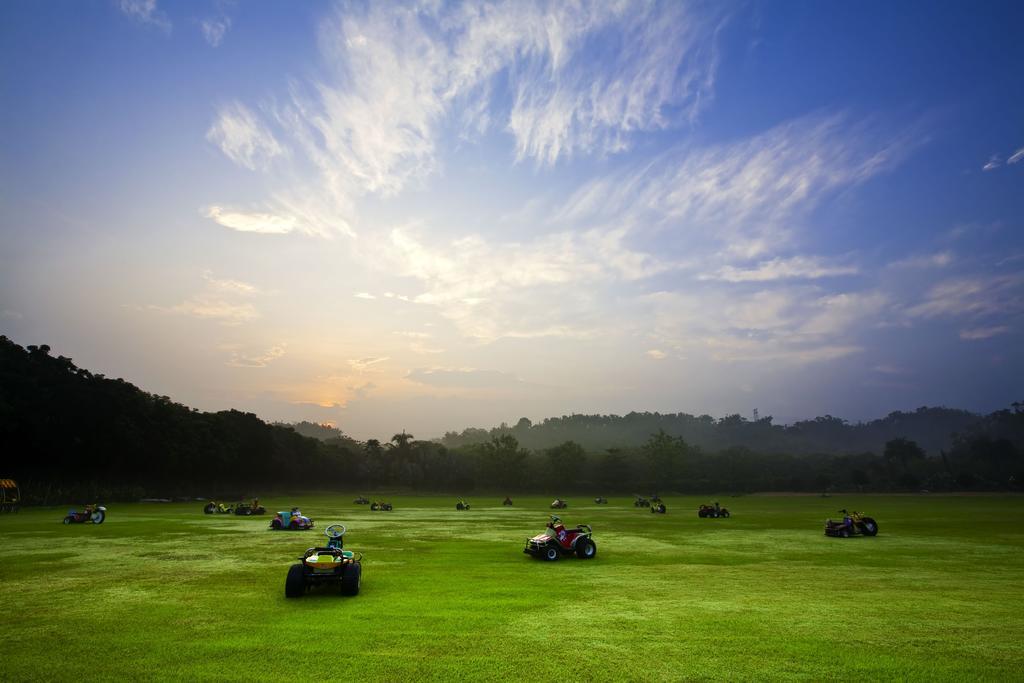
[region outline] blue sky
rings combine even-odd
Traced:
[[[928,404],[990,411],[1022,399],[1024,294],[1024,51],[1019,42],[1021,3],[730,3],[561,2],[358,4],[114,0],[106,2],[8,2],[0,5],[0,331],[22,344],[47,343],[82,365],[204,409],[241,408],[270,419],[330,421],[357,437],[386,437],[404,428],[423,438],[467,426],[572,413],[646,410],[773,415],[780,422],[829,413],[857,420]]]

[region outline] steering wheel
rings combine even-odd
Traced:
[[[340,538],[345,534],[347,530],[345,526],[340,524],[332,524],[325,528],[324,532],[327,537],[331,539],[336,539]]]

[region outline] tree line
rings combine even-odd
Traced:
[[[905,435],[891,437],[876,449],[840,453],[783,447],[767,438],[756,448],[742,438],[731,444],[722,440],[728,429],[778,431],[769,422],[726,419],[711,448],[701,439],[670,432],[656,413],[605,417],[607,424],[629,423],[636,434],[629,443],[597,437],[566,438],[544,447],[530,447],[534,426],[524,421],[463,442],[419,440],[403,432],[386,441],[351,439],[335,428],[311,423],[268,424],[252,414],[236,411],[202,412],[140,389],[121,379],[111,379],[75,366],[70,358],[51,355],[48,345],[22,347],[0,336],[0,475],[20,479],[26,502],[68,502],[75,500],[230,494],[306,488],[349,490],[387,488],[469,494],[473,492],[548,492],[556,495],[646,492],[720,493],[762,491],[1017,489],[1024,475],[1024,403],[961,423],[953,438],[935,454]],[[576,426],[594,423],[576,416],[543,422],[539,433],[572,425],[563,435],[577,435]],[[840,428],[834,418],[825,418],[821,429]],[[926,409],[925,420],[937,419],[934,409]]]

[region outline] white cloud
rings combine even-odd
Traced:
[[[974,328],[961,330],[960,335],[961,339],[970,341],[987,339],[1008,332],[1010,327],[1001,325],[998,326]]]
[[[515,375],[495,370],[483,370],[471,368],[430,368],[412,370],[407,374],[407,379],[419,383],[441,388],[460,388],[471,389],[502,388],[522,383]]]
[[[367,300],[373,300],[378,298],[372,294],[365,292],[359,292],[354,295],[355,299],[356,298]]]
[[[353,369],[358,372],[364,372],[372,368],[373,366],[391,359],[388,357],[364,357],[366,358],[354,359],[350,359],[348,362]]]
[[[700,275],[700,279],[711,280],[723,280],[729,282],[759,282],[784,279],[814,279],[854,274],[859,270],[854,266],[828,265],[819,258],[812,256],[794,256],[789,258],[777,258],[761,262],[752,268],[739,268],[732,266],[724,266],[713,274]]]
[[[665,352],[658,349],[651,349],[646,352],[646,356],[654,360],[661,360],[666,358],[668,356]]]
[[[607,154],[627,149],[636,133],[690,122],[711,97],[716,66],[715,43],[721,12],[697,13],[687,4],[549,3],[518,0],[481,5],[371,4],[365,12],[346,7],[320,27],[319,44],[326,67],[320,79],[292,82],[287,95],[271,107],[277,123],[316,172],[312,179],[291,181],[265,204],[262,213],[293,215],[314,196],[322,198],[301,221],[351,234],[354,199],[364,195],[392,196],[438,170],[439,138],[446,127],[465,140],[492,129],[507,130],[515,137],[516,156],[551,165],[568,154]],[[235,162],[255,170],[284,155],[284,147],[240,104],[223,110],[208,136]],[[592,58],[595,48],[604,53],[600,65]]]
[[[235,163],[251,170],[266,169],[274,158],[285,154],[285,150],[266,126],[262,124],[253,112],[241,103],[236,102],[221,108],[216,121],[207,132],[206,137],[208,141],[219,146],[223,153]]]
[[[273,361],[285,355],[287,345],[282,343],[271,347],[259,353],[247,353],[234,346],[227,346],[222,348],[230,352],[230,357],[226,364],[231,367],[250,368],[263,368]]]
[[[918,269],[937,268],[943,268],[954,262],[954,255],[952,251],[947,250],[945,251],[928,254],[921,254],[912,256],[890,263],[888,267],[893,268]]]
[[[206,210],[205,215],[224,227],[243,232],[251,232],[263,234],[286,234],[297,230],[297,219],[292,216],[277,215],[269,213],[236,211],[216,206],[211,206]]]
[[[203,36],[207,43],[213,47],[218,47],[222,42],[232,23],[230,18],[223,15],[203,19],[200,23],[200,28]]]
[[[791,242],[794,226],[829,194],[861,183],[897,165],[916,143],[906,134],[886,137],[872,131],[864,124],[851,126],[842,115],[801,117],[743,141],[696,150],[686,147],[673,149],[646,165],[631,168],[583,185],[554,217],[552,222],[607,221],[625,225],[648,225],[672,231],[687,249],[705,249],[716,243],[725,258],[745,261],[770,254]]]
[[[1024,160],[1024,146],[1014,152],[1007,160],[1007,164],[1015,164],[1023,160]]]
[[[156,0],[118,0],[118,7],[124,14],[141,23],[153,26],[166,33],[170,33],[172,29],[172,24],[165,13],[158,8]]]
[[[949,279],[936,284],[928,291],[923,302],[909,308],[907,312],[913,317],[925,318],[998,316],[1013,314],[1024,310],[1024,275],[970,276]]]
[[[994,170],[998,168],[1002,165],[1001,159],[996,155],[992,155],[988,161],[982,168],[983,171],[990,171]]]
[[[558,233],[544,236],[527,243],[492,243],[477,234],[435,246],[426,244],[409,228],[392,229],[389,241],[377,246],[375,260],[391,272],[419,280],[425,290],[412,298],[413,302],[436,307],[467,336],[487,340],[503,337],[574,336],[590,334],[587,329],[566,322],[559,306],[589,298],[586,288],[617,282],[638,281],[672,269],[675,265],[629,249],[624,231],[590,231],[582,234]],[[545,306],[537,307],[536,301],[545,301]]]
[[[254,285],[237,280],[216,278],[207,270],[203,274],[204,286],[202,291],[180,303],[168,308],[152,306],[155,310],[163,310],[205,319],[215,320],[227,325],[238,325],[260,318],[260,313],[250,299],[262,292]]]

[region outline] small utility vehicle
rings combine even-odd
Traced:
[[[384,502],[374,501],[369,508],[373,511],[392,511],[394,506],[389,502]]]
[[[258,498],[254,498],[251,503],[247,504],[243,503],[239,503],[234,509],[234,514],[241,516],[262,515],[266,513],[266,508],[259,504]]]
[[[712,505],[701,504],[698,510],[698,516],[702,518],[726,518],[730,517],[730,513],[728,509],[719,505],[717,501]]]
[[[846,538],[857,535],[874,536],[878,535],[878,525],[874,519],[856,511],[848,512],[845,508],[838,511],[843,513],[843,520],[837,520],[827,519],[825,526],[825,536]]]
[[[94,504],[86,505],[83,511],[69,510],[67,515],[63,519],[63,524],[84,523],[102,524],[105,520],[106,512],[106,507]]]
[[[562,521],[558,516],[552,515],[547,525],[547,530],[543,533],[528,539],[523,552],[537,558],[543,559],[547,561],[556,561],[560,556],[573,554],[582,559],[591,559],[595,557],[597,550],[596,545],[592,538],[592,528],[588,525],[578,525],[574,530],[567,529]]]
[[[599,496],[594,499],[595,504],[607,504],[609,500],[601,496]]]
[[[637,507],[650,507],[650,501],[647,499],[638,495],[635,495],[634,506]]]
[[[277,513],[270,523],[270,529],[275,530],[291,530],[295,531],[312,529],[315,525],[313,520],[308,517],[304,516],[298,508],[293,508],[289,511],[281,511]]]
[[[513,506],[513,502],[511,498],[507,496],[506,497],[501,504],[504,506]]]
[[[362,505],[369,504],[370,500],[364,496],[360,496],[352,501],[356,504]]]
[[[665,514],[667,510],[665,504],[660,501],[656,503],[652,503],[650,510],[651,513],[656,513]]]
[[[557,498],[550,504],[550,509],[567,509],[568,505],[567,501]]]
[[[299,558],[300,562],[290,567],[286,578],[285,593],[287,598],[301,597],[306,591],[315,586],[326,584],[338,584],[342,595],[354,596],[358,594],[361,584],[361,554],[343,549],[343,537],[346,531],[345,525],[333,524],[323,530],[328,539],[327,546],[310,548]]]
[[[206,514],[233,514],[234,508],[230,505],[214,501],[210,501],[204,506],[203,511]]]
[[[470,510],[470,504],[465,502],[464,500],[460,499],[456,504],[455,508],[460,511],[465,510]]]

